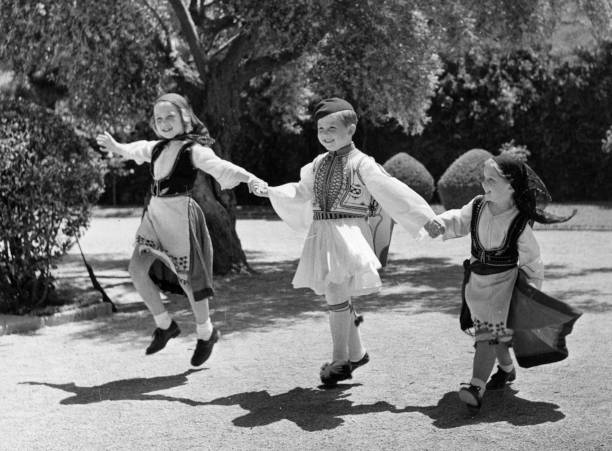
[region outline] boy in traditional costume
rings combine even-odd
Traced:
[[[485,162],[483,185],[485,194],[477,197],[460,209],[447,210],[435,219],[443,228],[443,239],[448,239],[471,234],[471,259],[464,261],[463,305],[461,317],[462,330],[474,327],[475,349],[472,380],[459,390],[459,397],[474,412],[480,408],[485,390],[500,390],[516,378],[516,371],[509,350],[512,343],[519,366],[528,367],[561,360],[568,355],[564,337],[571,332],[573,324],[580,314],[567,305],[540,292],[543,276],[543,263],[540,256],[540,250],[532,229],[533,222],[552,223],[567,221],[574,215],[559,217],[543,210],[543,205],[551,199],[543,182],[529,166],[506,152]],[[497,358],[498,370],[487,382]],[[434,237],[439,234],[431,228],[430,236]]]
[[[117,143],[108,132],[98,136],[97,141],[102,151],[116,153],[125,158],[134,160],[139,164],[150,162],[153,181],[151,188],[152,195],[137,232],[135,247],[129,266],[129,271],[135,287],[153,316],[157,327],[154,332],[152,342],[146,350],[147,355],[155,353],[164,348],[169,340],[179,335],[179,327],[170,317],[161,301],[159,285],[167,287],[175,281],[189,299],[196,322],[197,342],[191,361],[192,365],[199,366],[208,359],[220,334],[211,322],[209,312],[209,300],[213,295],[213,249],[204,213],[191,194],[199,169],[211,175],[220,183],[222,189],[230,189],[241,183],[248,183],[251,188],[258,179],[246,170],[218,157],[209,146],[211,140],[204,135],[205,126],[195,115],[185,98],[177,94],[170,93],[161,96],[154,103],[151,127],[161,139],[157,141],[138,141],[127,144]],[[150,268],[160,261],[171,273],[171,278],[165,278],[163,270],[155,284],[150,275]]]
[[[435,215],[425,200],[406,185],[390,175],[370,157],[358,150],[351,140],[356,128],[357,116],[351,104],[340,98],[330,98],[319,102],[314,113],[319,141],[327,151],[302,168],[300,172],[300,181],[276,187],[256,186],[253,193],[268,196],[275,211],[288,225],[297,230],[308,230],[293,284],[295,288],[308,287],[317,294],[325,296],[329,312],[329,320],[333,346],[331,363],[324,364],[320,372],[320,379],[325,386],[334,386],[339,381],[352,378],[353,370],[369,362],[369,356],[362,343],[358,327],[362,319],[356,312],[352,300],[354,296],[376,293],[382,286],[378,270],[385,263],[394,220],[416,238],[421,228],[427,224],[435,230],[440,226],[431,220]]]

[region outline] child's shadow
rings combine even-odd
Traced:
[[[287,392],[276,395],[271,395],[266,391],[246,392],[212,400],[207,404],[227,406],[237,405],[250,412],[236,418],[232,421],[235,426],[249,428],[268,425],[283,420],[291,421],[303,430],[311,432],[316,431],[333,429],[343,424],[342,416],[384,412],[398,413],[403,412],[387,402],[381,401],[371,404],[355,405],[346,397],[350,396],[344,391],[361,384],[343,384],[331,389],[323,390],[311,388],[296,387]]]
[[[62,405],[85,404],[106,401],[136,400],[147,401],[151,400],[180,402],[192,406],[207,404],[188,399],[148,393],[164,390],[183,385],[188,381],[187,376],[203,369],[190,369],[180,374],[147,378],[136,378],[113,381],[96,386],[78,386],[74,383],[58,384],[43,382],[24,382],[20,384],[31,385],[42,385],[61,390],[75,394],[60,401]]]
[[[505,391],[487,392],[484,397],[482,409],[476,414],[471,414],[464,403],[460,401],[456,392],[448,392],[440,400],[436,406],[408,406],[402,411],[411,412],[419,412],[432,418],[434,427],[446,429],[481,423],[507,422],[516,426],[534,425],[549,422],[555,422],[565,418],[564,414],[558,410],[559,406],[551,403],[531,401],[515,396],[519,392],[508,387]]]

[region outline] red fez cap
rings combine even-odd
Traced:
[[[316,107],[314,112],[314,116],[315,122],[328,115],[336,112],[349,110],[354,111],[353,107],[350,103],[343,99],[334,97],[335,98],[331,98],[325,99],[318,103]]]

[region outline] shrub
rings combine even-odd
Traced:
[[[95,153],[85,145],[72,129],[52,113],[38,106],[16,101],[3,100],[0,114],[0,311],[25,312],[53,298],[54,286],[50,270],[55,259],[64,253],[80,233],[80,229],[87,225],[91,210],[102,189],[102,166]]]
[[[474,197],[479,194],[484,194],[481,185],[484,163],[488,159],[492,157],[491,153],[482,149],[472,149],[462,155],[454,161],[444,173],[438,182],[437,189],[442,203],[445,209],[459,208],[466,204]]]
[[[404,152],[400,152],[392,157],[384,163],[384,167],[387,172],[407,185],[424,198],[428,202],[432,199],[435,188],[434,179],[424,165],[408,154]]]

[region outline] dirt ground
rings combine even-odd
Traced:
[[[307,290],[292,290],[291,282],[302,240],[280,221],[257,219],[239,220],[237,233],[257,274],[217,278],[213,320],[223,334],[210,360],[198,369],[188,365],[195,343],[193,318],[185,299],[173,298],[167,305],[183,332],[157,355],[144,356],[154,324],[132,287],[126,270],[137,217],[119,218],[96,218],[81,243],[100,280],[121,311],[114,316],[42,329],[31,334],[0,336],[0,358],[3,384],[0,393],[0,449],[221,449],[225,450],[284,449],[445,449],[612,449],[612,283],[612,231],[536,231],[546,265],[545,291],[584,311],[568,340],[569,358],[562,362],[518,371],[517,381],[505,392],[487,393],[481,413],[472,418],[455,394],[461,382],[469,381],[473,351],[471,339],[458,328],[460,265],[468,250],[468,238],[449,241],[414,241],[400,229],[394,235],[390,263],[383,273],[384,287],[379,295],[360,298],[355,302],[366,318],[361,331],[372,362],[356,371],[353,379],[328,391],[318,387],[318,367],[330,358],[331,347],[324,301]],[[73,249],[56,271],[65,283],[85,288],[89,284],[79,255]]]

